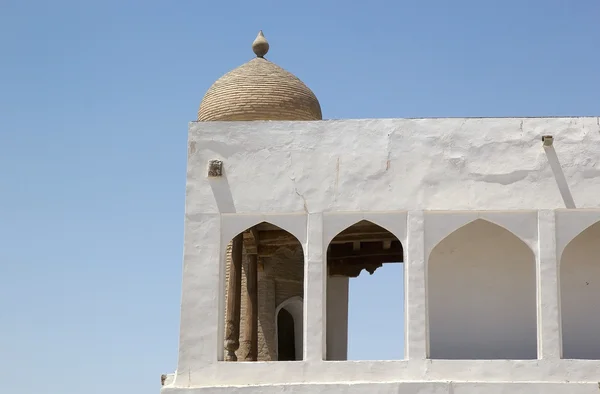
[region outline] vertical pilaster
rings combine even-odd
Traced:
[[[221,273],[221,264],[224,259],[225,251],[221,251],[220,228],[220,217],[216,214],[192,218],[186,217],[185,223],[184,240],[183,273],[178,362],[175,384],[184,387],[190,385],[192,373],[216,362],[223,350],[222,323],[225,317],[221,312],[219,300],[223,298],[224,292],[224,268]]]
[[[538,331],[538,358],[549,359],[561,359],[562,343],[560,313],[559,280],[558,262],[556,252],[556,225],[555,212],[551,210],[539,210],[538,215],[538,249],[536,254]]]
[[[324,335],[326,327],[325,310],[325,294],[326,280],[325,261],[323,241],[323,214],[309,214],[307,229],[308,229],[304,277],[304,317],[305,321],[303,337],[303,359],[306,361],[318,361],[323,360],[325,353],[325,340]]]
[[[408,214],[406,256],[405,265],[405,311],[406,322],[405,357],[408,359],[426,359],[428,355],[427,303],[426,302],[426,271],[424,225],[424,215],[422,211],[410,211]]]

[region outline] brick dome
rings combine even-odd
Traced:
[[[242,121],[265,120],[322,120],[322,115],[320,105],[314,93],[301,81],[297,77],[264,58],[270,46],[260,31],[252,46],[257,57],[224,75],[213,84],[206,93],[200,105],[198,116],[198,121]]]

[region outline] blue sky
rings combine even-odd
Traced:
[[[599,2],[593,0],[413,1],[252,1],[48,1],[3,0],[0,5],[0,375],[5,392],[64,394],[123,392],[137,394],[159,391],[159,374],[175,370],[180,294],[187,122],[193,120],[204,92],[217,77],[252,58],[250,44],[261,28],[272,46],[268,58],[300,77],[319,97],[325,118],[598,115],[600,99]],[[401,353],[401,343],[392,351],[385,349],[402,325],[401,306],[379,301],[386,291],[395,291],[401,301],[401,271],[390,267],[393,273],[361,277],[351,284],[350,338],[352,358],[388,357]],[[397,309],[386,332],[364,325]]]

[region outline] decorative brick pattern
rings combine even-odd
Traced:
[[[322,116],[320,104],[312,91],[301,81],[297,77],[266,59],[257,57],[224,75],[211,86],[203,98],[198,113],[198,121],[242,121],[265,120],[321,120]]]

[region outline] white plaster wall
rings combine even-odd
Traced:
[[[213,213],[268,213],[352,211],[387,211],[423,209],[457,210],[472,209],[538,209],[598,207],[600,191],[600,128],[598,118],[383,119],[322,121],[318,122],[195,122],[190,124],[186,214]],[[206,178],[207,162],[212,159],[223,159],[225,176],[221,178]],[[554,148],[542,149],[541,135],[554,135]]]
[[[536,263],[533,252],[526,244],[506,229],[485,220],[476,220],[460,228],[443,239],[431,252],[428,263],[428,293],[430,352],[431,358],[450,359],[537,359]]]
[[[327,351],[326,356],[327,360],[347,360],[348,338],[348,319],[349,297],[349,278],[340,276],[328,276],[327,289],[327,326],[326,341]]]
[[[443,392],[586,393],[597,392],[600,362],[589,360],[561,360],[556,351],[542,352],[539,360],[427,360],[428,344],[426,285],[426,265],[431,248],[455,228],[441,235],[457,221],[468,222],[467,216],[494,216],[493,220],[518,236],[538,254],[538,291],[546,295],[538,300],[537,316],[545,322],[537,340],[553,346],[560,343],[558,301],[547,295],[557,294],[555,258],[575,235],[589,225],[590,215],[600,216],[600,211],[584,211],[571,208],[599,208],[600,182],[600,122],[598,118],[525,118],[521,119],[392,119],[309,122],[191,123],[189,141],[179,361],[176,373],[168,378],[164,391],[174,393],[217,392],[255,392],[259,384],[261,392]],[[364,217],[391,230],[406,245],[407,360],[381,361],[323,361],[326,341],[325,252],[329,240],[340,231]],[[216,361],[223,342],[222,333],[226,244],[236,233],[266,220],[294,234],[304,247],[304,362],[282,362],[227,363]],[[206,178],[207,160],[224,159],[225,177]],[[567,207],[572,209],[556,214],[556,248],[554,248],[552,211],[541,214],[538,242],[537,209],[553,210]],[[429,210],[463,211],[440,214],[441,232],[428,224]],[[540,138],[547,133],[555,136],[554,148],[542,148]],[[533,210],[533,224],[526,219],[515,219],[515,210]]]
[[[242,386],[186,389],[168,388],[163,389],[162,394],[213,394],[256,393],[258,389],[260,393],[269,394],[287,393],[326,394],[430,394],[507,394],[594,394],[598,392],[598,383],[507,383],[461,382],[417,382],[391,383],[374,382],[372,383],[347,383],[325,384],[301,384],[269,385],[257,387]]]
[[[560,263],[561,311],[562,316],[563,358],[600,359],[600,223],[596,223],[585,230],[571,241],[564,250]]]
[[[245,386],[245,392],[266,392],[262,390],[279,390],[285,392],[293,387],[300,386],[300,392],[312,392],[305,390],[318,389],[324,386],[340,390],[350,387],[367,386],[357,393],[373,393],[379,384],[387,384],[400,392],[431,393],[431,385],[440,384],[452,385],[455,389],[461,385],[477,384],[480,390],[486,388],[493,391],[471,391],[478,394],[482,392],[517,393],[594,393],[598,391],[577,391],[582,386],[598,390],[598,376],[600,372],[598,361],[580,360],[474,360],[396,360],[390,361],[264,362],[240,363],[220,363],[191,374],[199,376],[188,385],[169,384],[169,387],[187,389],[178,393],[194,393],[193,389],[203,387],[214,389],[219,386],[224,386],[231,390],[237,386]],[[386,393],[395,391],[381,391]]]

